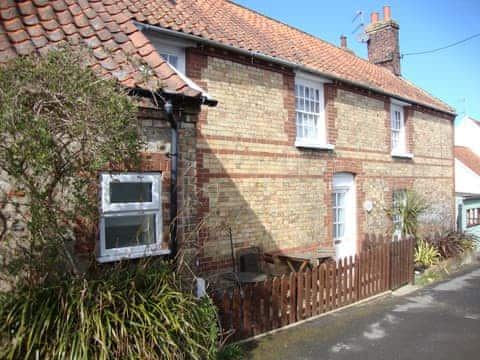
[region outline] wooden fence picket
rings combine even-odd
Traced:
[[[326,294],[325,296],[327,286],[326,283],[326,274],[327,272],[325,263],[324,263],[320,265],[319,270],[319,299],[318,314],[322,314],[325,310],[325,300]]]
[[[280,308],[279,304],[281,303],[280,288],[280,282],[278,277],[275,277],[272,281],[272,328],[275,329],[280,327],[280,317],[279,319]]]
[[[319,299],[321,299],[320,295],[319,297],[319,293],[320,293],[318,284],[319,280],[319,266],[316,266],[312,271],[312,284],[311,289],[312,305],[311,310],[312,316],[318,315],[319,305]]]
[[[297,318],[296,309],[296,274],[292,272],[290,275],[289,280],[289,300],[290,298],[289,307],[289,323],[293,323],[296,322]]]
[[[272,311],[271,306],[271,300],[272,284],[271,280],[267,280],[264,282],[263,295],[263,331],[268,331],[272,329],[271,320]]]
[[[235,337],[240,339],[241,335],[241,320],[240,322],[241,314],[241,298],[240,291],[238,287],[236,287],[233,292],[232,303],[232,327],[236,330]]]
[[[242,311],[243,319],[243,333],[247,335],[245,336],[250,336],[252,331],[251,314],[252,289],[252,285],[246,285],[243,289],[244,294],[243,305],[243,313]]]
[[[260,334],[261,332],[261,298],[259,295],[261,291],[261,283],[255,283],[252,290],[253,296],[253,331],[254,335]]]
[[[304,319],[304,303],[303,299],[304,295],[305,277],[304,272],[300,272],[296,274],[297,280],[297,290],[296,288],[297,296],[297,303],[296,301],[297,306],[296,311],[297,309],[297,319],[298,321]]]
[[[310,269],[306,269],[308,270],[305,273],[305,294],[304,298],[305,306],[305,311],[304,315],[306,319],[312,316],[312,303],[313,299],[311,291],[312,279],[312,275]]]
[[[281,299],[280,303],[281,309],[281,316],[280,323],[282,327],[288,325],[289,323],[288,313],[289,299],[289,280],[286,275],[282,275],[280,282],[280,289]]]

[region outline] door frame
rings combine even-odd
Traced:
[[[332,195],[337,192],[343,192],[346,194],[345,199],[345,212],[344,216],[345,220],[345,229],[343,238],[339,241],[349,241],[351,250],[347,256],[351,255],[354,256],[357,251],[357,202],[355,174],[347,172],[339,172],[333,174],[332,181]],[[334,232],[332,228],[332,239],[334,249],[339,245],[334,243],[340,239],[334,239]],[[337,260],[345,256],[342,256],[336,252],[336,258]],[[332,203],[332,227],[334,218],[333,209],[333,200]]]

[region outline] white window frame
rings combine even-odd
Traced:
[[[165,59],[169,64],[171,66],[184,75],[186,72],[186,65],[185,46],[178,46],[173,44],[169,41],[161,41],[157,40],[153,42],[156,49],[159,54],[166,54],[172,56],[176,56],[178,60],[176,68],[166,59]]]
[[[324,85],[327,81],[325,79],[312,75],[297,72],[295,78],[295,87],[294,91],[295,101],[295,112],[296,134],[295,147],[315,148],[329,150],[334,149],[333,145],[327,143],[327,131],[325,111]],[[313,111],[300,110],[297,105],[297,86],[302,86],[319,92],[318,106],[319,108],[318,112]],[[307,137],[299,136],[298,129],[298,114],[310,116],[317,116],[317,123],[316,127],[317,137]]]
[[[102,173],[101,176],[102,202],[102,212],[133,211],[152,210],[156,210],[160,209],[161,179],[161,174],[147,173],[118,173],[114,174],[106,173]],[[152,184],[152,202],[119,203],[110,203],[110,184],[114,182],[127,183],[142,183],[147,182]]]
[[[162,229],[161,192],[161,173],[100,173],[101,194],[100,215],[100,239],[98,249],[99,253],[97,259],[100,263],[158,255],[169,254],[171,250],[163,248],[162,235]],[[155,243],[151,244],[109,249],[106,248],[106,231],[105,227],[107,218],[127,216],[140,216],[143,215],[155,215]],[[148,182],[152,184],[152,201],[148,202],[116,203],[110,203],[110,184],[113,182],[136,183]]]
[[[392,103],[391,108],[391,134],[392,148],[392,152],[401,153],[406,153],[406,137],[404,115],[404,109],[400,106]],[[395,135],[398,135],[398,143],[394,144]],[[397,120],[397,113],[400,116]]]
[[[333,196],[337,197],[337,195],[343,195],[343,207],[336,205],[336,198],[334,203],[332,200],[333,219],[332,217],[333,229],[333,236],[334,240],[342,240],[345,236],[346,229],[347,223],[347,200],[348,202],[347,196],[348,188],[336,188],[332,193]],[[339,209],[343,209],[343,222],[338,220],[337,212]],[[337,225],[341,225],[339,224],[343,224],[343,232],[342,236],[338,236],[337,229]]]
[[[392,98],[390,109],[390,128],[391,150],[391,157],[407,158],[409,159],[413,158],[413,154],[409,153],[407,147],[407,135],[405,119],[405,106],[409,106],[409,104],[393,99]],[[394,133],[398,135],[398,143],[394,146]],[[397,126],[396,112],[400,115],[398,126]]]

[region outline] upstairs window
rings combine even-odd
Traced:
[[[161,235],[162,231],[161,205],[161,175],[157,173],[133,173],[113,174],[103,173],[101,177],[101,203],[99,261],[104,262],[168,253],[168,250],[162,249]]]
[[[185,48],[180,46],[175,46],[169,42],[167,43],[161,42],[157,40],[153,42],[156,49],[163,59],[182,74],[185,74],[186,70],[185,69]]]
[[[323,147],[327,146],[325,117],[324,110],[324,91],[323,82],[300,76],[297,74],[295,82],[295,98],[296,120],[296,146],[301,147]]]
[[[391,139],[392,153],[403,154],[407,152],[406,145],[406,136],[404,116],[404,110],[402,106],[393,104],[391,106]]]
[[[178,55],[166,53],[167,52],[162,52],[164,53],[160,53],[160,54],[165,61],[166,61],[172,66],[177,69],[178,67],[179,59]]]

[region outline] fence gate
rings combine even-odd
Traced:
[[[413,260],[414,240],[413,238],[409,238],[402,240],[395,238],[390,247],[390,289],[394,290],[410,282],[413,282],[414,275],[412,270],[413,268]]]

